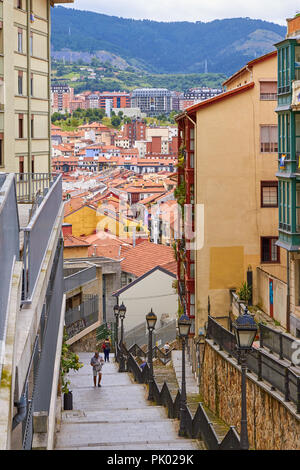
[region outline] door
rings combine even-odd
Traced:
[[[273,309],[273,281],[271,278],[269,281],[269,296],[270,312],[270,316],[272,319],[274,314]]]

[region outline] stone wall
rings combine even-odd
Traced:
[[[249,442],[251,448],[259,450],[300,450],[300,416],[295,414],[295,406],[291,403],[285,403],[278,393],[270,391],[270,387],[264,382],[258,382],[255,375],[248,373],[247,382],[247,409]],[[240,368],[234,359],[228,358],[226,353],[218,351],[218,347],[214,346],[211,341],[206,341],[202,369],[200,390],[205,404],[219,417],[229,425],[235,425],[240,433],[241,407],[241,377]]]
[[[70,350],[77,353],[82,352],[93,352],[97,350],[96,332],[95,328],[93,331],[82,337],[77,341],[71,345],[70,346]]]

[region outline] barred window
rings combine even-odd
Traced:
[[[261,82],[260,85],[260,100],[272,100],[276,101],[277,99],[277,81],[272,81],[268,82]]]
[[[265,182],[261,182],[261,207],[278,207],[278,182],[274,181],[263,181]]]
[[[262,125],[260,128],[260,132],[261,152],[264,153],[273,153],[278,152],[278,126],[276,125]]]

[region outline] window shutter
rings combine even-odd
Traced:
[[[272,81],[268,82],[261,82],[260,85],[260,89],[261,93],[265,93],[276,94],[277,92],[277,82],[275,81]]]

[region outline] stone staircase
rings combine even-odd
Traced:
[[[166,409],[162,406],[152,406],[147,400],[147,386],[134,383],[130,373],[118,373],[118,365],[114,362],[105,363],[102,370],[103,374],[100,388],[93,386],[92,370],[89,363],[93,353],[79,353],[80,360],[85,365],[77,372],[70,372],[69,377],[73,394],[73,411],[62,411],[61,425],[56,434],[56,450],[156,450],[198,450],[204,448],[198,440],[178,437],[178,420],[168,419]],[[110,361],[114,360],[113,354]]]
[[[199,387],[195,378],[193,374],[191,365],[186,356],[186,383],[187,403],[193,417],[197,410],[199,402],[202,402],[203,407],[211,423],[212,423],[219,440],[219,442],[223,440],[230,428],[227,424],[213,414],[209,409],[203,402],[203,399],[199,392]],[[182,350],[172,350],[172,362],[174,370],[175,375],[178,383],[178,386],[181,390],[182,372]]]

